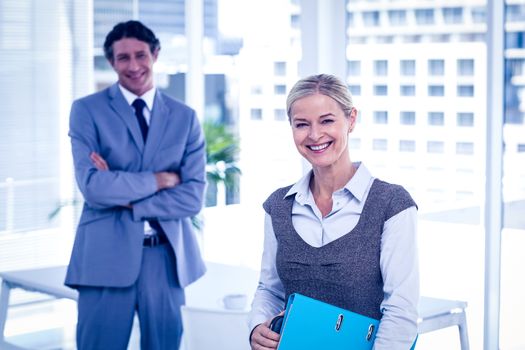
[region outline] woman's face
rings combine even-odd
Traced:
[[[326,167],[336,165],[342,157],[346,157],[345,161],[348,161],[348,135],[352,130],[354,126],[356,118],[356,110],[352,109],[351,115],[347,118],[337,102],[330,97],[320,94],[315,94],[300,99],[293,103],[291,110],[291,123],[294,141],[297,148],[300,154],[311,163],[313,167]]]

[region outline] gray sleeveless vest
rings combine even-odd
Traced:
[[[373,183],[356,227],[341,237],[319,248],[312,247],[303,240],[294,229],[291,217],[294,195],[284,198],[291,186],[279,189],[270,195],[263,205],[266,212],[271,216],[272,224],[278,244],[276,260],[277,271],[285,289],[286,297],[295,292],[377,319],[381,318],[380,305],[383,299],[383,282],[380,267],[380,259],[381,237],[384,223],[393,216],[415,204],[406,190],[400,186],[387,183],[376,179]]]

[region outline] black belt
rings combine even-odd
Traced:
[[[167,236],[163,233],[158,233],[153,235],[149,235],[144,238],[143,245],[145,247],[154,247],[160,245],[165,244],[169,242]]]

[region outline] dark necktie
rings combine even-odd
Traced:
[[[143,99],[138,98],[132,102],[132,106],[134,107],[136,116],[140,127],[144,143],[146,143],[148,132],[148,126],[145,118],[143,112],[146,105]],[[164,232],[157,219],[148,220],[151,227],[159,234],[163,234]]]
[[[133,101],[132,106],[133,106],[135,110],[135,114],[137,118],[141,131],[144,143],[146,142],[148,131],[148,126],[146,122],[146,120],[143,113],[144,108],[146,104],[143,99],[138,98],[137,99]]]

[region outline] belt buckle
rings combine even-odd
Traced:
[[[145,244],[143,244],[147,247],[154,247],[160,244],[160,239],[158,235],[156,234],[153,235],[150,235],[145,238]]]

